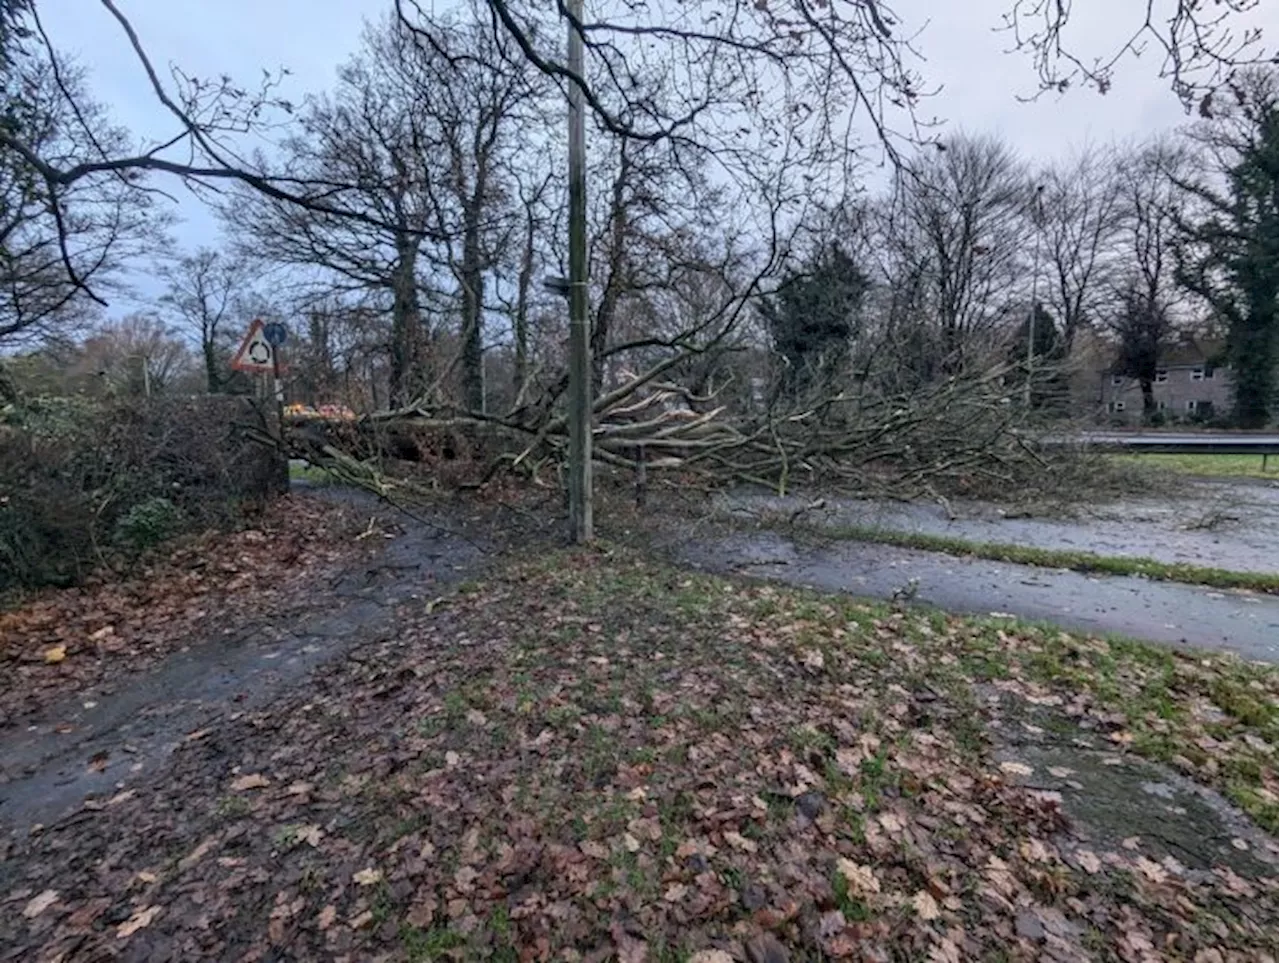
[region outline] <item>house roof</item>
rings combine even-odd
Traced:
[[[1220,341],[1200,341],[1192,339],[1187,339],[1165,349],[1160,356],[1159,363],[1160,367],[1200,366],[1213,361],[1221,356],[1225,345]]]

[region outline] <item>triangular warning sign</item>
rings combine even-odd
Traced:
[[[231,367],[236,370],[245,371],[273,371],[273,349],[264,336],[264,323],[260,320],[253,320],[249,330],[231,362]]]

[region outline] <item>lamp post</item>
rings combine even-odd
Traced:
[[[583,0],[567,0],[568,26],[569,110],[568,150],[569,203],[568,222],[569,269],[568,288],[569,319],[568,448],[569,537],[573,543],[586,543],[593,539],[592,428],[592,411],[589,331],[587,317],[587,273],[585,142],[585,99],[581,83],[585,82],[582,28]]]

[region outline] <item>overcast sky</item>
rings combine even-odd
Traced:
[[[894,8],[907,25],[924,27],[918,46],[926,61],[920,66],[928,81],[943,88],[924,108],[954,127],[1000,134],[1028,158],[1047,158],[1087,141],[1129,140],[1175,126],[1187,120],[1166,82],[1158,80],[1155,55],[1122,64],[1113,91],[1105,97],[1084,89],[1030,103],[1019,102],[1018,95],[1035,91],[1033,68],[1021,55],[1005,53],[1009,35],[994,31],[1013,0],[898,0]],[[255,83],[263,68],[287,67],[291,72],[284,95],[296,100],[332,85],[336,66],[355,49],[363,21],[381,16],[391,0],[117,0],[158,68],[173,62],[197,77],[226,73],[247,84]],[[125,37],[98,0],[46,0],[38,8],[54,43],[89,69],[92,93],[109,106],[115,119],[140,138],[157,137],[170,130]],[[1103,53],[1117,41],[1124,13],[1137,14],[1138,0],[1093,0],[1073,5],[1072,35],[1087,52]],[[195,201],[184,201],[175,235],[183,248],[219,243],[217,223]],[[1267,47],[1274,50],[1279,0],[1263,0],[1250,18],[1264,29]]]

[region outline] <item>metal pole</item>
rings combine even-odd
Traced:
[[[569,323],[568,450],[569,536],[574,543],[588,542],[593,539],[592,440],[592,410],[589,330],[587,317],[588,269],[587,258],[585,148],[585,106],[582,88],[571,79],[569,85]],[[568,69],[577,78],[585,77],[583,42],[579,28],[583,17],[583,0],[567,0],[568,24]]]

